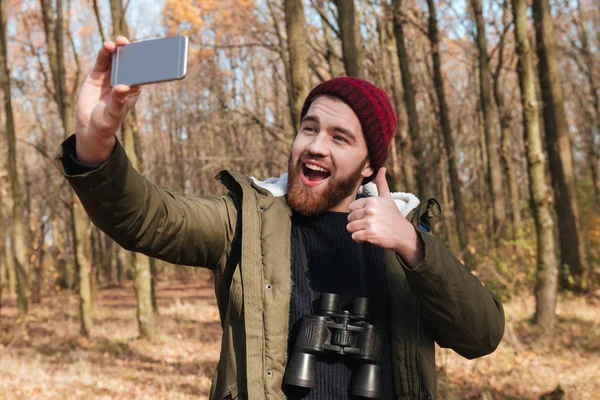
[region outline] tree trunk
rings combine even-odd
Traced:
[[[33,237],[32,255],[34,256],[30,258],[34,270],[31,293],[31,302],[38,305],[41,301],[41,294],[44,272],[45,243],[46,223],[42,221],[37,232],[31,232],[38,234]]]
[[[426,198],[425,187],[424,166],[421,162],[422,147],[420,144],[422,140],[416,104],[415,91],[410,70],[410,61],[406,47],[403,27],[402,0],[392,0],[392,6],[393,24],[395,36],[403,89],[404,89],[403,96],[408,118],[408,123],[409,133],[411,140],[414,159],[416,160],[415,165],[416,181],[418,197],[422,199]]]
[[[404,104],[402,80],[399,63],[396,40],[393,32],[392,13],[391,9],[387,0],[382,3],[382,32],[381,47],[386,59],[389,60],[389,69],[391,77],[391,84],[388,93],[391,93],[394,102],[396,114],[398,119],[396,133],[393,140],[391,149],[392,163],[396,180],[401,175],[404,180],[403,182],[404,186],[403,191],[416,192],[415,173],[414,169],[415,161],[413,154],[412,145],[409,134],[408,123],[406,112],[406,108]]]
[[[74,264],[70,262],[67,252],[67,248],[68,244],[65,242],[72,236],[73,230],[69,231],[71,217],[67,218],[62,218],[58,212],[57,214],[53,215],[52,222],[53,241],[55,244],[57,255],[56,259],[59,276],[57,282],[60,282],[61,286],[71,291],[74,287],[74,281],[75,277]],[[67,212],[71,213],[71,206]]]
[[[101,236],[104,244],[105,254],[105,280],[109,287],[115,286],[117,282],[117,272],[115,252],[117,246],[112,239],[107,236],[103,234]]]
[[[136,296],[136,311],[139,333],[141,338],[152,338],[154,334],[154,316],[152,308],[151,295],[151,278],[149,257],[139,253],[134,253],[133,258],[133,264],[135,272],[134,279],[134,285]],[[137,129],[137,124],[135,118],[135,110],[131,110],[122,125],[123,141],[123,146],[131,162],[133,167],[139,170],[138,159],[138,155],[136,151]],[[121,0],[111,0],[111,12],[113,24],[113,32],[115,36],[122,35],[128,37],[129,34],[124,14]]]
[[[583,59],[582,71],[588,81],[589,89],[591,93],[594,111],[594,128],[581,133],[587,137],[583,138],[586,143],[588,161],[590,168],[595,196],[595,202],[600,205],[600,177],[598,169],[600,168],[600,156],[598,146],[595,144],[594,131],[600,133],[600,100],[599,96],[600,90],[600,86],[595,75],[595,62],[597,59],[591,51],[586,25],[586,17],[582,10],[581,1],[577,1],[578,14],[578,18],[575,19],[577,26],[578,37],[581,44],[580,53]]]
[[[588,154],[588,162],[591,174],[592,183],[594,188],[594,196],[596,204],[600,205],[600,158],[592,146]]]
[[[505,90],[504,82],[501,76],[502,69],[504,62],[505,34],[502,34],[498,47],[498,61],[493,76],[493,82],[494,96],[500,117],[501,137],[501,158],[503,165],[510,199],[512,223],[512,237],[514,241],[521,236],[521,216],[519,194],[519,188],[514,163],[512,157],[511,124],[511,108],[505,106],[505,98],[504,94]],[[509,0],[504,0],[503,10],[504,33],[508,31],[510,26],[509,13]]]
[[[494,106],[492,102],[492,96],[490,82],[490,71],[488,55],[485,21],[482,12],[482,0],[471,0],[477,29],[477,43],[479,59],[480,102],[483,113],[488,163],[487,167],[493,214],[493,235],[497,250],[499,239],[504,236],[505,224],[505,206],[503,194],[502,179],[502,171],[500,163],[500,146],[497,127],[497,118]]]
[[[266,4],[273,22],[273,26],[278,40],[278,51],[284,68],[286,88],[287,92],[289,115],[289,121],[292,125],[292,129],[294,130],[294,136],[296,132],[295,119],[300,116],[294,113],[294,107],[293,102],[294,98],[289,53],[282,33],[278,21],[274,5],[272,3],[273,0],[266,0]],[[287,127],[287,123],[288,119],[285,119],[283,123],[283,127]],[[276,82],[276,74],[273,75]]]
[[[390,37],[388,34],[387,25],[390,25],[387,20],[386,11],[384,7],[377,21],[378,42],[380,49],[380,55],[381,59],[377,65],[377,73],[381,88],[390,95],[393,94],[394,87],[393,78],[390,73],[391,69],[391,64],[390,53],[388,49],[390,42]],[[394,191],[400,191],[399,184],[402,177],[397,145],[398,131],[398,126],[392,139],[389,151],[389,156],[388,163],[392,166],[387,170],[395,187],[389,187]],[[403,192],[407,189],[403,187]],[[384,2],[382,6],[386,3]]]
[[[308,58],[306,24],[304,11],[302,0],[286,0],[284,1],[289,59],[291,86],[291,90],[290,109],[293,126],[296,132],[299,130],[301,109],[310,89],[310,84],[308,72]]]
[[[359,31],[358,21],[356,19],[356,13],[354,0],[336,0],[334,1],[338,11],[338,23],[340,30],[342,45],[344,66],[347,76],[364,78],[364,71],[361,39]]]
[[[126,251],[120,246],[115,246],[116,268],[118,286],[121,287],[124,285],[128,273],[127,266],[130,263],[127,263],[127,256]]]
[[[89,218],[86,225],[81,223],[84,219],[82,215],[88,216],[79,201],[73,203],[72,222],[74,230],[74,245],[76,265],[79,276],[80,309],[81,321],[80,331],[83,336],[88,337],[92,334],[92,320],[91,316],[92,298],[90,277],[91,267],[88,257],[91,250],[89,247],[89,237],[87,233],[89,225]]]
[[[7,138],[8,152],[7,168],[11,187],[12,219],[12,231],[10,244],[12,252],[17,277],[18,319],[23,319],[28,311],[28,300],[29,264],[26,255],[26,228],[24,210],[25,205],[19,175],[17,163],[16,134],[15,130],[11,96],[10,73],[8,65],[6,31],[7,11],[8,2],[2,1],[0,5],[0,78],[4,98],[5,118],[5,126]]]
[[[17,280],[15,266],[15,261],[13,252],[11,246],[4,246],[4,257],[6,265],[7,270],[8,284],[8,295],[7,297],[12,299],[17,293]],[[7,233],[7,235],[10,239],[11,233]]]
[[[53,9],[51,0],[40,0],[42,12],[42,16],[48,55],[48,62],[52,72],[54,92],[54,100],[57,105],[63,127],[65,139],[75,132],[75,95],[78,90],[80,75],[80,66],[75,53],[75,80],[71,93],[67,91],[66,80],[64,38],[68,32],[64,27],[62,0],[56,0],[56,10]],[[75,260],[75,264],[79,277],[79,287],[81,322],[81,332],[82,336],[90,336],[92,331],[90,279],[91,263],[85,249],[89,247],[89,238],[87,231],[90,222],[86,213],[82,211],[75,194],[70,207]]]
[[[3,302],[3,297],[6,278],[5,279],[7,267],[5,258],[3,257],[4,253],[2,246],[0,246],[0,317],[1,315],[2,308]]]
[[[455,233],[456,223],[456,217],[453,212],[447,212],[442,216],[445,233],[450,250],[454,253],[458,253],[461,251],[460,246]],[[443,209],[450,210],[455,207],[451,208],[451,204],[448,186],[447,169],[440,167],[439,170],[439,179],[441,188],[440,188],[442,204]],[[442,152],[440,159],[441,165],[447,165],[447,155]],[[455,223],[453,228],[452,220]],[[469,248],[464,250],[469,252]]]
[[[159,271],[156,265],[157,264],[157,260],[153,258],[149,258],[150,263],[151,279],[151,300],[152,308],[154,315],[159,313],[157,300],[156,293],[156,288],[158,279]]]
[[[555,206],[558,219],[561,257],[560,282],[562,287],[578,291],[585,290],[587,265],[584,240],[580,227],[578,202],[576,194],[569,130],[564,107],[564,102],[556,51],[556,41],[550,7],[548,0],[533,0],[532,7],[536,34],[539,75],[539,79],[543,104],[543,113],[546,147],[554,192],[556,197]]]
[[[539,115],[531,46],[529,41],[527,25],[527,5],[526,0],[512,0],[518,58],[518,73],[522,100],[524,133],[529,180],[529,189],[531,197],[531,207],[535,223],[537,239],[537,262],[535,295],[536,301],[535,322],[543,326],[551,326],[555,319],[557,280],[558,275],[554,227],[551,209],[551,198],[549,189],[546,183],[546,177],[542,139],[539,123]]]
[[[435,5],[433,0],[427,0],[429,12],[429,28],[428,35],[432,50],[433,72],[433,79],[438,102],[440,123],[444,144],[448,159],[447,163],[451,189],[454,202],[454,210],[456,227],[461,250],[465,255],[465,264],[471,269],[475,269],[475,262],[472,258],[469,249],[469,243],[468,228],[466,220],[466,216],[457,166],[456,153],[449,115],[449,109],[446,100],[444,84],[441,68],[441,60],[439,46],[439,35],[437,25],[437,17]]]

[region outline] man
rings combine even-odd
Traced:
[[[324,292],[339,293],[345,308],[356,295],[372,299],[369,322],[386,330],[381,363],[384,399],[432,399],[436,397],[434,341],[471,359],[490,353],[498,346],[505,326],[502,305],[430,232],[429,216],[440,211],[434,198],[420,202],[410,194],[391,194],[386,183],[384,164],[397,121],[390,100],[380,88],[356,78],[339,78],[320,84],[311,91],[303,107],[301,125],[291,149],[287,176],[262,182],[234,172],[222,171],[217,177],[229,190],[227,197],[186,198],[151,184],[133,169],[114,134],[139,95],[140,89],[120,85],[110,88],[110,58],[117,45],[127,44],[127,39],[118,36],[116,43],[105,42],[93,69],[82,86],[77,106],[76,134],[63,143],[55,162],[77,193],[93,222],[123,247],[175,263],[211,268],[223,330],[221,353],[211,388],[211,399],[346,398],[356,363],[335,357],[320,358],[316,368],[317,387],[306,391],[283,383],[286,367],[302,316],[316,313],[311,304]]]

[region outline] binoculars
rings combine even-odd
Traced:
[[[342,359],[350,359],[358,361],[360,365],[353,374],[349,389],[349,394],[369,398],[381,398],[383,394],[382,369],[380,364],[383,356],[383,339],[384,331],[366,322],[368,315],[369,299],[364,297],[356,297],[353,301],[351,312],[341,310],[340,298],[337,294],[323,293],[319,301],[319,308],[318,315],[308,315],[303,317],[298,335],[294,343],[294,349],[284,375],[284,384],[308,388],[316,388],[316,366],[317,356],[326,354],[338,356]]]

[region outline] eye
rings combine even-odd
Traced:
[[[340,135],[334,135],[333,138],[335,141],[342,142],[346,142],[346,143],[348,142],[346,138],[344,136]]]
[[[305,126],[304,128],[303,126],[303,131],[313,133],[317,132],[316,131],[316,129],[314,127],[310,126]]]

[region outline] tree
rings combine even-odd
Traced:
[[[361,40],[358,28],[354,0],[334,0],[338,11],[338,23],[340,30],[342,43],[344,67],[348,76],[364,78],[364,72],[362,48]]]
[[[341,58],[337,53],[336,47],[337,39],[341,38],[341,33],[331,23],[326,11],[325,3],[330,4],[328,0],[311,0],[311,4],[317,11],[320,17],[325,44],[325,59],[327,63],[328,70],[331,76],[334,77],[342,76],[344,72],[343,61],[343,55]]]
[[[136,295],[136,313],[139,333],[141,338],[152,338],[155,330],[154,323],[154,312],[152,304],[152,275],[150,265],[150,261],[148,257],[139,253],[133,253],[132,260],[134,267],[135,274],[134,279],[134,287]],[[140,170],[140,166],[138,161],[139,157],[136,144],[137,132],[136,114],[133,108],[126,117],[121,127],[124,147],[133,167]],[[113,24],[113,33],[115,37],[121,35],[129,38],[129,34],[121,0],[110,0],[111,13]]]
[[[402,10],[402,0],[392,0],[392,11],[394,32],[395,36],[403,89],[404,89],[403,96],[408,118],[409,133],[413,149],[413,154],[416,161],[415,168],[417,191],[419,198],[425,198],[425,183],[424,166],[421,160],[422,147],[420,144],[422,139],[421,135],[415,95],[415,91],[410,70],[410,59],[406,48],[404,30],[403,26],[404,20]]]
[[[504,0],[502,17],[503,23],[503,30],[500,35],[500,39],[497,48],[497,63],[493,75],[493,91],[500,118],[501,138],[501,158],[505,173],[505,177],[509,191],[511,211],[513,241],[521,236],[521,214],[519,196],[519,190],[513,157],[511,134],[511,107],[505,104],[505,81],[501,75],[504,67],[505,46],[506,42],[506,35],[510,27],[509,7],[509,0]]]
[[[18,314],[20,319],[24,318],[28,311],[29,266],[26,255],[25,237],[26,233],[25,214],[25,204],[17,164],[16,136],[13,111],[10,81],[10,72],[8,66],[8,57],[6,33],[7,15],[8,2],[3,0],[0,4],[0,78],[4,100],[8,154],[7,167],[11,188],[12,218],[12,226],[10,240],[11,251],[17,276],[17,288]]]
[[[429,25],[428,34],[431,45],[432,52],[433,72],[434,84],[438,102],[440,124],[446,153],[448,157],[447,162],[450,184],[454,201],[454,210],[456,226],[461,249],[465,252],[467,264],[470,268],[474,268],[475,264],[471,259],[468,247],[469,243],[468,229],[466,220],[466,216],[457,166],[456,156],[456,152],[449,115],[449,108],[447,104],[441,67],[441,61],[439,45],[439,36],[437,24],[437,15],[434,0],[427,0],[429,12]]]
[[[580,228],[578,199],[577,201],[570,140],[570,133],[564,107],[564,101],[556,52],[556,47],[553,23],[548,0],[533,0],[532,7],[536,35],[539,77],[543,107],[543,116],[546,148],[554,191],[556,197],[555,206],[558,220],[560,251],[561,256],[560,281],[562,287],[579,291],[586,289],[585,276],[587,268],[584,239]]]
[[[490,82],[490,72],[488,51],[487,47],[486,28],[482,10],[482,0],[471,0],[471,4],[473,8],[475,22],[477,27],[477,44],[479,60],[479,68],[480,100],[481,108],[483,112],[487,159],[488,183],[491,196],[493,215],[494,238],[497,246],[498,239],[502,237],[505,225],[505,207],[502,183],[502,171],[500,163],[500,146],[497,129],[497,117],[493,103]]]
[[[597,58],[593,52],[590,43],[587,30],[587,15],[583,12],[581,1],[577,0],[577,13],[573,13],[573,21],[577,29],[577,35],[580,45],[576,43],[572,42],[572,47],[578,50],[579,59],[574,55],[573,57],[580,70],[584,75],[587,82],[592,102],[592,109],[587,118],[592,121],[587,122],[588,127],[582,133],[585,144],[588,162],[592,177],[592,183],[594,188],[596,204],[600,204],[600,148],[595,142],[594,131],[600,134],[600,83],[595,70]],[[589,98],[582,98],[582,102],[588,102]],[[581,108],[587,111],[586,108]]]
[[[75,97],[80,83],[81,75],[80,65],[68,27],[64,26],[64,13],[62,0],[56,0],[55,6],[51,0],[40,0],[49,66],[52,74],[52,82],[45,82],[46,88],[51,94],[58,108],[59,115],[63,126],[64,139],[75,132]],[[92,295],[91,290],[90,275],[92,266],[89,259],[90,251],[90,244],[88,232],[89,219],[73,192],[70,210],[71,217],[75,262],[79,277],[79,287],[81,328],[80,332],[84,336],[90,336],[92,331],[91,304]],[[65,52],[64,41],[65,35],[69,38],[74,57],[75,71],[70,92],[67,86],[67,72],[65,66]]]
[[[416,191],[414,168],[415,161],[412,150],[412,145],[408,131],[408,124],[403,95],[402,83],[395,39],[393,31],[392,14],[388,0],[381,2],[382,8],[378,23],[379,44],[381,51],[381,60],[378,64],[386,92],[391,95],[394,104],[397,117],[397,129],[390,147],[390,154],[391,172],[394,180],[398,185],[402,176],[403,191]]]
[[[299,131],[300,123],[300,116],[303,103],[308,94],[310,89],[310,85],[308,73],[308,58],[306,28],[306,24],[304,11],[302,0],[285,0],[284,2],[289,60],[289,65],[291,82],[289,82],[291,90],[288,92],[291,96],[290,101],[290,110],[292,122],[295,132]]]
[[[555,318],[557,278],[558,273],[555,242],[554,223],[551,211],[551,198],[549,189],[546,183],[546,177],[542,137],[539,122],[539,115],[532,55],[532,50],[528,35],[527,22],[527,5],[526,0],[512,0],[518,58],[518,71],[521,96],[524,131],[524,140],[526,144],[526,152],[531,200],[530,204],[535,222],[537,242],[537,252],[536,285],[535,292],[536,302],[535,321],[539,324],[545,326],[551,325]]]

